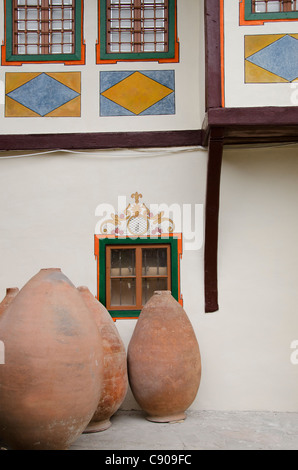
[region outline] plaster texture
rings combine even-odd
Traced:
[[[89,435],[81,435],[75,443],[71,446],[70,450],[198,450],[298,450],[298,413],[254,412],[188,411],[186,421],[174,423],[155,423],[147,421],[143,412],[138,410],[125,411],[119,410],[111,419],[113,425],[105,432]]]

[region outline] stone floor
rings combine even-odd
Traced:
[[[182,422],[162,424],[149,422],[141,411],[118,411],[111,419],[112,425],[108,430],[99,433],[83,434],[72,444],[69,450],[101,450],[103,456],[116,455],[107,451],[165,451],[176,451],[217,450],[298,450],[298,413],[252,412],[187,411],[187,420]]]
[[[113,425],[107,430],[99,433],[81,435],[75,443],[71,446],[70,450],[163,450],[294,450],[298,450],[298,413],[245,412],[190,411],[187,412],[187,419],[183,422],[172,424],[165,424],[153,423],[146,420],[143,413],[139,411],[118,411],[111,420]]]

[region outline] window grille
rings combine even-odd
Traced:
[[[154,52],[168,52],[169,47],[168,40],[168,0],[107,0],[107,53],[131,53]]]
[[[252,0],[252,13],[260,13],[289,12],[293,12],[298,11],[298,0]]]
[[[155,290],[171,290],[171,268],[170,245],[155,246],[142,245],[128,247],[127,246],[109,247],[107,249],[107,308],[111,310],[119,309],[141,309],[154,293]]]
[[[13,54],[20,55],[51,54],[73,54],[75,50],[75,0],[13,0]]]

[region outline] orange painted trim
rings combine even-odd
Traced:
[[[98,0],[98,38],[96,42],[96,64],[116,64],[119,62],[157,62],[161,64],[164,63],[179,63],[180,48],[179,39],[177,36],[177,3],[175,3],[175,55],[173,58],[163,59],[148,59],[144,58],[138,59],[106,59],[102,60],[100,56],[100,36],[101,38],[100,31],[100,0]]]
[[[177,234],[178,236],[178,300],[179,304],[183,307],[183,297],[181,291],[181,277],[180,266],[183,252],[182,235],[183,234]]]
[[[224,41],[225,37],[224,32],[224,0],[220,0],[220,43],[221,65],[221,90],[222,104],[221,102],[222,107],[225,107],[225,65],[224,58],[225,60],[224,47]]]
[[[177,57],[176,55],[175,58],[169,59],[145,59],[147,58],[139,59],[128,59],[106,60],[102,60],[97,56],[96,63],[97,64],[116,64],[119,62],[157,62],[161,64],[162,63],[179,63],[179,53]],[[97,50],[99,48],[97,44],[96,46]],[[179,43],[178,45],[178,51],[179,49]],[[97,55],[97,51],[96,54]]]
[[[259,20],[245,20],[245,0],[239,0],[239,15],[240,13],[239,24],[241,26],[250,26],[259,25],[263,26],[265,24],[263,23],[272,22],[282,22],[297,21],[297,18],[277,19],[273,19],[263,20],[265,19]]]
[[[151,239],[166,238],[176,238],[180,240],[180,237],[182,240],[182,234],[180,233],[163,233],[156,236],[140,236],[136,238],[144,239],[148,239],[153,238]],[[126,237],[108,234],[94,234],[95,240],[98,239],[110,238],[111,239],[120,239],[124,240],[128,238],[132,238],[129,236],[124,236]]]
[[[6,27],[6,0],[4,0],[4,40],[1,47],[1,66],[21,66],[27,64],[52,64],[75,65],[86,65],[86,47],[84,37],[84,1],[82,1],[81,22],[81,36],[82,40],[81,47],[81,59],[77,61],[68,61],[64,60],[58,61],[53,61],[49,60],[43,61],[26,61],[22,62],[18,61],[6,61],[6,46],[7,42]]]

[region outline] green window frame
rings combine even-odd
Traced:
[[[83,0],[75,0],[74,10],[73,26],[72,30],[74,34],[74,47],[72,53],[48,53],[18,54],[14,53],[13,41],[15,17],[14,12],[14,0],[5,0],[5,39],[4,44],[2,47],[2,65],[20,65],[24,63],[66,63],[72,65],[81,64],[85,64],[85,47],[83,43]],[[51,8],[59,7],[59,4],[51,4]],[[18,5],[20,8],[24,5]],[[29,7],[32,9],[34,5]],[[45,20],[37,20],[41,22]],[[64,30],[62,29],[62,35]]]
[[[298,11],[266,12],[254,12],[253,9],[253,0],[245,0],[245,20],[249,21],[262,20],[276,20],[285,19],[283,20],[297,19],[298,17]]]
[[[95,235],[95,253],[97,257],[98,270],[97,289],[97,299],[105,306],[107,306],[107,247],[115,247],[125,245],[127,248],[139,245],[143,245],[149,248],[159,245],[170,245],[170,258],[171,270],[170,274],[171,284],[171,291],[173,296],[178,302],[182,303],[180,288],[180,259],[182,254],[181,243],[181,236],[159,237],[155,239],[146,237],[134,238],[100,238]],[[109,312],[113,319],[138,318],[141,311],[140,309],[122,310],[110,309]]]
[[[115,63],[118,61],[139,61],[154,60],[160,62],[179,62],[179,45],[177,35],[177,0],[168,0],[168,11],[167,18],[168,24],[167,39],[168,49],[167,51],[151,52],[110,52],[108,45],[108,13],[108,0],[98,0],[99,15],[99,37],[97,49],[97,63]],[[140,0],[135,0],[135,2],[140,2]],[[152,4],[155,5],[155,4],[152,0]]]

